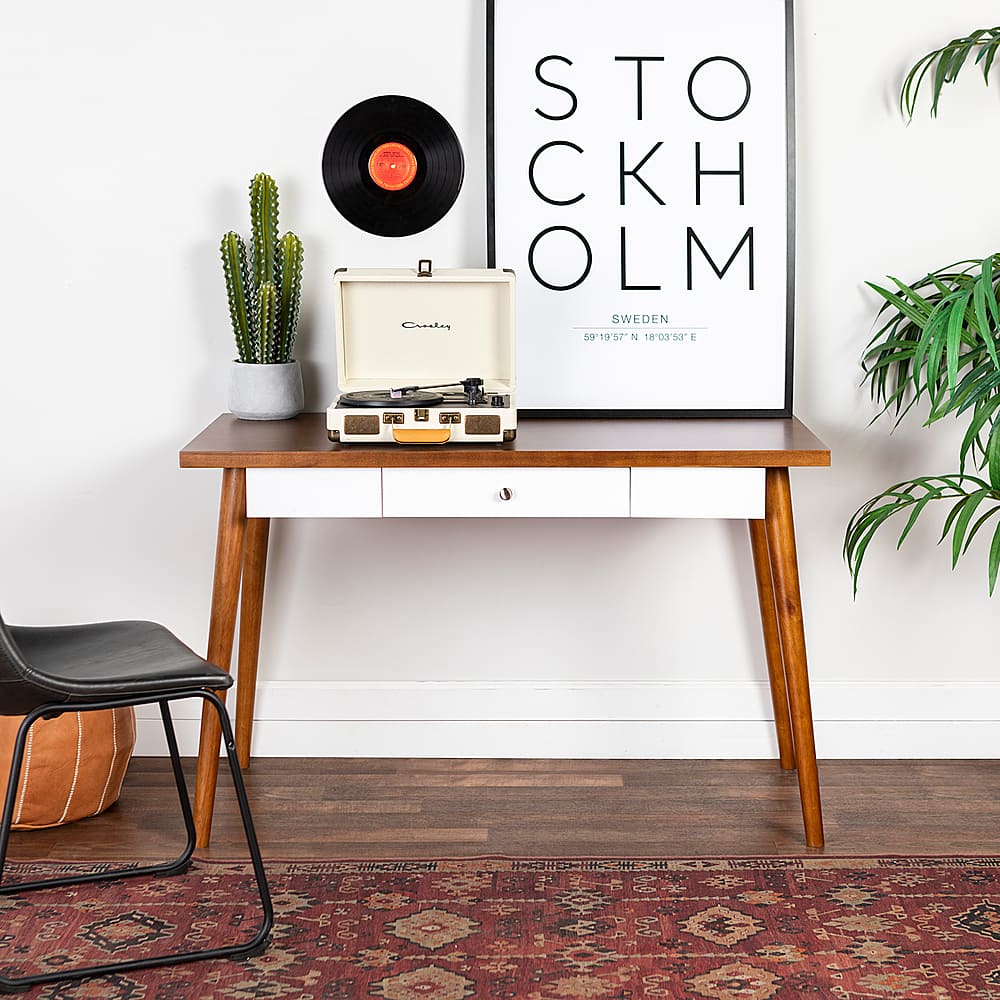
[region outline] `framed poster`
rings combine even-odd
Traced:
[[[574,0],[487,0],[487,246],[489,266],[510,267],[517,273],[517,395],[520,412],[538,416],[787,416],[791,414],[794,242],[792,0],[614,0],[585,6]]]

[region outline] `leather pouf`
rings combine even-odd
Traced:
[[[84,712],[67,712],[53,719],[39,719],[33,725],[28,735],[13,817],[15,829],[35,829],[59,825],[102,812],[117,800],[135,742],[135,712],[129,708]],[[1,716],[0,721],[0,795],[5,795],[14,741],[23,717]]]

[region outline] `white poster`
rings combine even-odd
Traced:
[[[790,413],[791,316],[790,155],[791,108],[790,0],[621,0],[583,5],[575,0],[490,0],[492,55],[491,263],[518,273],[517,394],[519,409],[563,412],[774,415]]]

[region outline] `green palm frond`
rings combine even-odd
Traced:
[[[916,106],[917,96],[924,81],[929,76],[932,100],[931,115],[936,117],[941,93],[945,84],[954,82],[971,54],[976,51],[974,63],[979,65],[987,85],[989,81],[989,74],[1000,45],[1000,27],[978,29],[963,38],[954,39],[944,46],[925,55],[910,69],[901,88],[900,109],[907,119],[912,119]]]
[[[940,541],[951,535],[952,569],[967,551],[981,528],[1000,513],[1000,489],[977,477],[960,475],[921,477],[899,483],[872,498],[854,513],[847,528],[843,551],[844,557],[852,574],[856,596],[861,566],[867,549],[875,534],[892,519],[904,514],[908,515],[896,543],[899,548],[927,506],[937,501],[953,501],[945,520]],[[988,568],[989,594],[994,591],[1000,566],[1000,521],[996,522],[989,551]]]
[[[991,415],[995,413],[1000,395],[1000,310],[1000,253],[981,260],[963,261],[932,272],[910,285],[891,277],[892,288],[869,282],[869,286],[884,300],[878,315],[881,324],[863,353],[862,366],[872,399],[881,407],[880,413],[893,412],[897,422],[923,397],[928,401],[927,425],[947,416],[971,413],[970,431],[962,449],[962,469],[969,455],[985,466],[994,429]],[[991,480],[1000,484],[1000,440],[998,436],[995,476],[991,469]]]

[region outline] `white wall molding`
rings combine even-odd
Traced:
[[[578,683],[437,681],[433,682],[274,682],[262,684],[258,693],[253,752],[259,756],[314,756],[670,758],[769,758],[777,755],[766,681],[693,681]],[[827,758],[1000,758],[1000,683],[874,682],[817,682],[812,687],[818,754]],[[193,701],[174,709],[183,754],[196,753],[198,707]],[[146,708],[140,718],[137,754],[163,753],[158,719]]]

